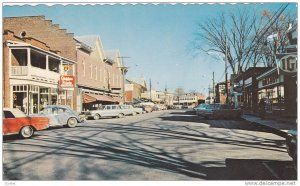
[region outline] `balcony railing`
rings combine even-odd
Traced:
[[[18,76],[27,76],[28,74],[28,67],[26,66],[12,66],[11,69],[11,75]]]
[[[50,71],[48,70],[35,67],[30,67],[30,71],[28,71],[28,66],[12,66],[11,69],[11,76],[27,76],[24,78],[32,79],[45,82],[53,83],[57,83],[58,79],[59,81],[60,74],[56,72]]]

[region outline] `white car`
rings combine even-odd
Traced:
[[[126,110],[122,109],[119,105],[105,105],[105,106],[97,110],[93,110],[84,112],[85,116],[89,118],[91,117],[97,120],[101,118],[108,117],[116,117],[121,118],[125,116],[126,114]]]
[[[130,115],[143,114],[144,112],[142,108],[136,108],[131,105],[121,105],[121,108],[126,110],[126,114],[127,112],[129,116]]]

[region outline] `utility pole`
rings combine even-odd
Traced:
[[[215,86],[214,75],[214,71],[213,74],[213,80],[212,78],[213,82],[213,103],[215,103]]]
[[[227,71],[227,39],[225,36],[225,85],[226,99],[226,104],[228,104],[228,85],[227,80],[228,82]]]
[[[151,77],[150,80],[150,101],[152,101],[152,90]]]

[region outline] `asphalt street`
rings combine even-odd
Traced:
[[[283,180],[297,180],[297,174],[292,165],[292,160],[286,152],[285,139],[257,126],[242,120],[205,120],[185,110],[168,110],[120,118],[93,120],[89,120],[75,128],[68,128],[58,127],[36,132],[34,138],[22,140],[14,136],[4,137],[3,142],[3,180],[136,180],[146,181],[151,180]]]

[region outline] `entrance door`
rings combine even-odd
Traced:
[[[30,113],[32,114],[34,113],[38,113],[38,93],[30,93]]]

